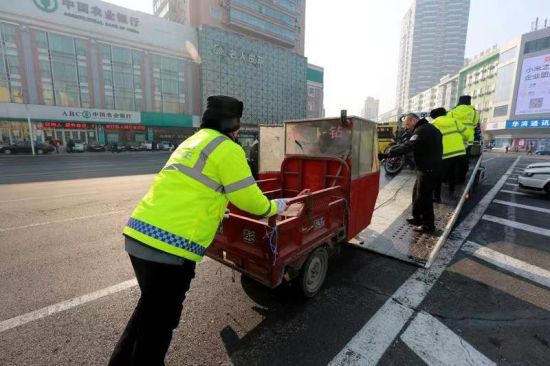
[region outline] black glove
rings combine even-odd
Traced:
[[[378,158],[379,160],[383,160],[389,157],[389,154],[385,153],[378,153]]]

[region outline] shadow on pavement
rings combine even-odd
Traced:
[[[220,333],[228,353],[234,365],[313,365],[328,364],[333,358],[365,324],[384,303],[391,294],[415,271],[416,267],[358,249],[344,246],[341,254],[331,260],[326,282],[323,289],[315,298],[307,300],[301,298],[287,285],[271,290],[248,279],[242,279],[242,286],[247,295],[259,305],[252,308],[265,318],[257,327],[240,339],[235,331],[228,325]]]

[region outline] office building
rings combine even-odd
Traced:
[[[324,68],[315,65],[307,64],[307,71],[306,79],[307,85],[307,105],[306,118],[319,118],[324,117],[324,109],[323,105],[324,91]]]
[[[246,37],[265,41],[304,56],[305,28],[305,0],[154,0],[154,13],[159,16],[196,27],[204,25],[240,34]]]
[[[530,147],[536,150],[550,150],[550,100],[547,96],[550,88],[550,28],[545,28],[522,35],[501,48],[500,52],[495,93],[491,120],[485,125],[485,139],[493,143],[495,147],[502,148],[509,147],[514,150],[523,151]]]
[[[470,4],[470,0],[415,0],[403,18],[401,26],[400,47],[398,66],[398,75],[396,101],[397,107],[403,110],[407,109],[407,102],[409,98],[428,89],[439,82],[443,76],[456,73],[463,65]]]
[[[196,32],[193,28],[96,0],[68,1],[42,1],[2,2],[0,13],[0,142],[7,143],[30,139],[27,118],[31,118],[33,139],[40,141],[55,139],[65,143],[70,139],[88,142],[131,144],[155,140],[168,140],[177,143],[190,134],[198,124],[200,109],[199,67],[192,50],[197,48]]]
[[[307,106],[306,76],[307,72],[307,58],[266,42],[245,37],[239,34],[208,26],[200,26],[198,32],[199,52],[201,56],[201,79],[202,101],[204,105],[208,96],[219,94],[231,95],[243,101],[244,107],[240,137],[245,148],[256,139],[257,124],[280,123],[286,120],[305,118]]]
[[[494,94],[496,89],[497,72],[498,68],[500,51],[496,45],[473,57],[468,63],[459,73],[459,78],[458,95],[470,95],[472,98],[472,105],[479,112],[481,127],[483,130],[492,115],[493,109]]]
[[[376,121],[377,121],[378,116],[379,112],[379,100],[369,96],[365,99],[362,110],[362,117],[369,120]]]

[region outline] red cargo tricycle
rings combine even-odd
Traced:
[[[214,241],[207,251],[208,256],[271,288],[291,280],[306,297],[312,297],[320,290],[327,273],[329,256],[337,251],[340,244],[352,238],[369,225],[377,198],[379,186],[379,164],[377,156],[377,136],[376,123],[359,118],[345,116],[340,118],[292,121],[285,122],[281,129],[284,135],[284,156],[278,172],[261,173],[258,185],[269,198],[290,198],[289,206],[283,214],[265,220],[243,212],[234,207],[230,207],[231,212],[228,219],[224,220]]]

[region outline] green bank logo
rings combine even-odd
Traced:
[[[57,10],[58,6],[57,0],[33,0],[36,6],[42,10],[46,12],[53,12]]]
[[[86,118],[91,118],[91,113],[88,111],[83,111],[82,114],[83,117]]]

